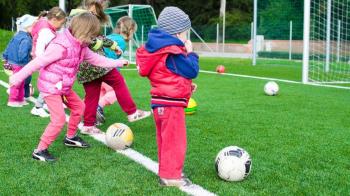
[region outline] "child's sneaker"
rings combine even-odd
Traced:
[[[145,118],[151,115],[151,112],[149,111],[145,111],[137,109],[135,113],[127,116],[129,122],[134,122]]]
[[[96,114],[96,123],[97,125],[101,125],[105,122],[105,118],[103,108],[100,106],[98,106]]]
[[[90,145],[84,141],[78,136],[74,136],[73,138],[69,138],[66,136],[64,140],[64,144],[67,146],[74,147],[86,148],[90,147]]]
[[[19,104],[23,106],[29,105],[30,104],[26,101],[19,102]]]
[[[83,134],[89,135],[98,134],[102,134],[103,132],[95,126],[83,126],[80,132]]]
[[[33,107],[31,111],[31,115],[32,114],[36,116],[39,116],[43,118],[46,118],[50,116],[44,109],[45,108],[41,108]]]
[[[7,106],[12,107],[21,107],[24,106],[20,103],[22,102],[10,102],[10,100],[7,104]]]
[[[159,178],[159,184],[162,186],[173,186],[175,187],[188,186],[192,185],[192,182],[187,178],[181,177],[183,178],[177,179],[171,179]]]
[[[56,158],[51,155],[46,148],[45,150],[39,151],[34,150],[34,152],[32,154],[33,159],[46,162],[51,162],[56,161]]]
[[[49,110],[47,104],[43,104],[42,108],[49,112]]]
[[[34,97],[30,96],[29,97],[25,97],[25,100],[30,102],[35,103],[36,101],[36,99]]]

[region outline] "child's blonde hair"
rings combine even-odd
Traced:
[[[43,17],[47,17],[50,20],[54,18],[58,20],[61,20],[66,18],[66,14],[61,8],[57,7],[54,7],[52,8],[48,11],[44,11],[40,12],[39,16],[37,17],[39,18]]]
[[[109,18],[108,17],[103,11],[104,8],[102,4],[99,0],[83,0],[81,6],[84,9],[88,10],[93,6],[95,6],[96,13],[95,15],[100,21],[103,24],[107,23]]]
[[[119,18],[116,24],[115,31],[117,33],[125,36],[126,41],[129,41],[131,38],[132,40],[133,32],[134,34],[137,30],[137,23],[131,17],[127,16],[122,16],[124,17]]]
[[[100,23],[96,16],[91,13],[87,12],[78,15],[74,17],[73,18],[70,25],[70,29],[72,33],[73,36],[84,43],[89,43],[93,40],[92,39],[99,35],[100,29]]]

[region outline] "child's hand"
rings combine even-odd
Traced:
[[[193,48],[192,43],[190,40],[186,40],[184,44],[185,44],[186,51],[189,52],[187,53],[193,52]]]
[[[197,84],[193,83],[191,85],[191,92],[194,93],[197,89]]]
[[[121,56],[123,52],[122,49],[118,46],[117,46],[114,51],[115,51],[116,55],[120,56],[120,54]]]
[[[11,75],[9,78],[9,85],[10,87],[19,85],[21,82],[18,78],[19,77],[15,77],[15,75]]]
[[[5,60],[3,60],[3,65],[4,69],[11,70],[12,72],[13,68],[11,64],[10,64]]]
[[[129,65],[129,61],[127,60],[120,60],[122,61],[122,65],[126,67]]]

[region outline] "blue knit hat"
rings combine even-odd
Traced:
[[[191,22],[188,15],[180,9],[176,7],[165,7],[160,14],[158,18],[157,24],[159,28],[168,33],[172,35],[183,32],[191,28]]]

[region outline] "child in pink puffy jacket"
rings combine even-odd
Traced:
[[[66,117],[64,112],[63,103],[71,110],[64,143],[67,146],[86,148],[90,146],[77,135],[77,128],[84,110],[84,103],[72,89],[77,73],[79,64],[84,60],[94,65],[105,67],[121,67],[129,63],[125,60],[115,60],[106,58],[91,51],[87,46],[91,41],[92,38],[96,37],[99,33],[100,26],[99,21],[92,13],[84,13],[76,16],[72,19],[70,27],[63,32],[57,35],[49,44],[43,55],[39,56],[30,62],[19,72],[10,77],[10,86],[19,85],[24,79],[35,71],[40,69],[38,81],[38,88],[48,106],[50,114],[50,122],[41,137],[39,144],[32,154],[34,159],[42,161],[54,161],[57,159],[48,152],[48,148],[53,141],[57,138],[65,124]]]

